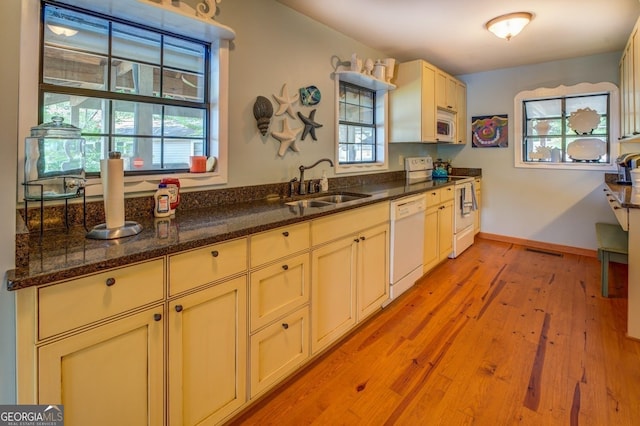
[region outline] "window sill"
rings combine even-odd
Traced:
[[[516,168],[535,169],[551,169],[566,170],[597,171],[602,172],[617,171],[617,167],[613,164],[607,163],[555,163],[543,161],[538,162],[516,162],[515,166]]]

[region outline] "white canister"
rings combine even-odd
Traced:
[[[384,64],[379,60],[377,60],[374,66],[373,71],[373,75],[376,79],[384,81],[385,79],[385,74],[386,68]]]

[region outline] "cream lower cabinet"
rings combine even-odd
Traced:
[[[64,404],[65,426],[101,425],[108,426],[121,424],[140,425],[162,425],[164,421],[164,323],[163,306],[158,306],[105,324],[38,347],[38,391],[37,404]]]
[[[475,212],[474,213],[474,234],[478,234],[480,232],[481,216],[481,202],[482,204],[481,197],[481,178],[475,178],[474,183],[475,189],[476,203],[477,203]]]
[[[169,368],[169,424],[174,426],[207,425],[216,424],[242,406],[247,400],[246,384],[247,352],[247,311],[246,276],[241,276],[179,298],[169,302],[168,324]]]
[[[453,208],[454,204],[453,200],[454,192],[453,186],[449,186],[443,188],[437,189],[427,192],[427,208],[425,212],[425,218],[423,272],[428,272],[441,261],[447,258],[453,249]]]
[[[275,385],[309,358],[309,329],[310,262],[308,248],[308,222],[306,228],[306,251],[300,254],[277,260],[276,262],[252,271],[250,275],[250,321],[251,325],[250,348],[250,396],[253,398]]]
[[[316,354],[338,339],[367,316],[380,309],[383,302],[388,298],[389,280],[389,224],[389,203],[381,203],[376,205],[315,220],[312,224],[311,281],[311,305],[312,319],[311,344],[312,354]]]

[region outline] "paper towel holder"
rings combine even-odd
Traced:
[[[134,221],[126,221],[125,219],[123,226],[108,228],[106,223],[100,224],[92,228],[85,236],[90,239],[107,240],[122,238],[139,234],[142,230],[142,226]],[[121,159],[121,153],[117,151],[113,151],[108,154],[109,159]]]
[[[105,223],[95,226],[86,235],[87,238],[92,239],[107,240],[127,237],[139,234],[143,229],[141,225],[134,221],[125,221],[123,226],[116,228],[107,228]]]

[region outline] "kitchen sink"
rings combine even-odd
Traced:
[[[334,203],[327,201],[321,201],[314,199],[305,199],[301,200],[298,200],[285,203],[287,204],[285,205],[301,207],[305,208],[310,207],[324,207],[329,206],[334,204]]]
[[[334,194],[323,195],[285,203],[290,206],[296,206],[305,208],[310,207],[323,207],[357,200],[371,196],[369,194],[347,193],[332,193]]]
[[[331,203],[340,203],[352,201],[364,198],[371,196],[367,194],[339,193],[341,194],[334,194],[313,198],[313,200],[321,201],[325,201]]]

